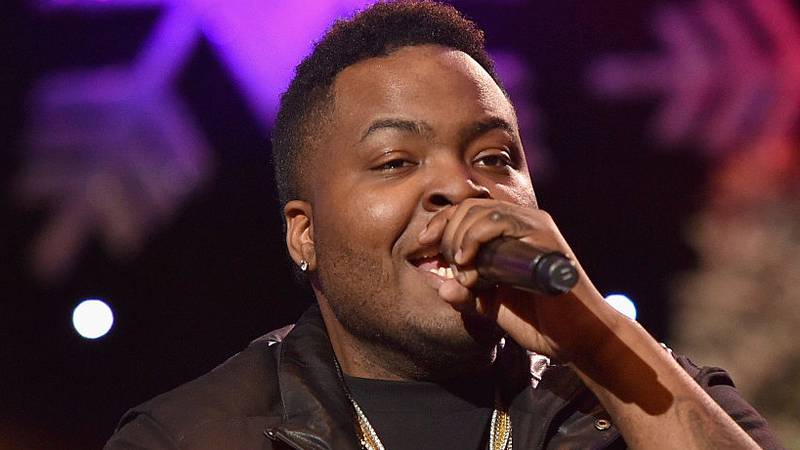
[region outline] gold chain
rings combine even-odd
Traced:
[[[492,414],[489,441],[489,450],[512,450],[512,433],[511,418],[508,412],[495,409]]]
[[[512,432],[511,419],[508,412],[494,409],[491,419],[488,450],[512,450]],[[360,442],[364,450],[385,450],[383,445],[374,429],[356,401],[351,396],[350,400],[355,410],[361,434],[360,438]]]

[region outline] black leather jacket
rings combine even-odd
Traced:
[[[253,341],[247,348],[207,374],[130,410],[123,416],[117,430],[106,445],[107,450],[141,448],[168,449],[359,449],[360,445],[351,405],[347,399],[319,310],[316,306],[309,309],[294,327],[285,327]],[[502,350],[501,363],[509,374],[504,391],[512,415],[514,448],[520,449],[626,449],[625,443],[596,399],[571,370],[563,366],[547,366],[541,358],[530,365],[524,352],[510,345]],[[719,404],[752,436],[765,448],[780,448],[761,417],[739,396],[726,373],[720,369],[696,367],[685,358],[679,357],[678,361]]]

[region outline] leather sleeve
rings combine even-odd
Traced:
[[[170,450],[177,450],[179,447],[168,433],[152,418],[149,415],[128,413],[122,420],[117,430],[104,447],[104,450],[130,450],[139,449]]]
[[[741,395],[736,388],[730,376],[725,370],[715,367],[699,367],[686,357],[675,355],[676,360],[695,380],[740,426],[750,436],[765,450],[783,450],[784,448],[779,442],[778,438],[769,428],[766,421]]]

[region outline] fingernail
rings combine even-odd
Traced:
[[[466,281],[466,274],[462,272],[463,273],[458,273],[457,277],[460,282],[462,283]]]
[[[461,260],[463,255],[462,250],[463,249],[459,248],[454,256],[454,259],[456,263],[460,263],[462,262]]]

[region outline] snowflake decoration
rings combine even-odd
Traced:
[[[100,233],[107,248],[115,255],[130,255],[139,249],[149,234],[173,216],[185,198],[210,176],[212,168],[210,148],[171,86],[200,36],[206,37],[242,91],[266,132],[277,108],[280,93],[285,89],[296,65],[331,21],[371,2],[363,0],[318,0],[304,2],[302,9],[290,1],[253,2],[249,0],[53,0],[35,2],[42,12],[57,13],[64,10],[101,11],[159,6],[163,10],[157,25],[131,64],[50,74],[36,85],[31,96],[29,124],[24,136],[29,150],[16,184],[19,195],[28,206],[50,206],[53,215],[34,245],[32,259],[34,270],[45,280],[55,280],[69,271],[79,250],[94,233]],[[511,54],[505,54],[499,67],[511,67],[517,77],[509,86],[523,86],[520,62]],[[533,107],[522,101],[519,110],[523,129],[533,122]]]
[[[29,207],[50,206],[52,216],[35,242],[31,257],[32,267],[43,280],[54,281],[67,274],[81,248],[93,234],[100,233],[108,251],[119,256],[131,255],[140,249],[149,233],[172,218],[186,197],[211,175],[212,165],[210,147],[171,85],[201,35],[208,38],[239,85],[265,129],[270,125],[281,92],[290,78],[293,66],[308,49],[313,39],[337,16],[366,2],[353,0],[318,1],[299,9],[290,1],[254,3],[246,0],[116,0],[55,0],[36,4],[42,10],[52,14],[64,10],[107,10],[161,6],[163,11],[153,32],[131,64],[51,74],[38,82],[31,95],[28,126],[24,133],[27,148],[26,159],[16,184],[19,198]]]
[[[210,148],[171,85],[200,36],[205,36],[241,90],[265,132],[271,125],[280,98],[297,64],[332,21],[372,2],[361,0],[307,0],[300,9],[291,1],[209,0],[53,0],[36,2],[42,12],[57,13],[64,10],[101,11],[159,6],[163,10],[156,27],[132,62],[126,65],[57,73],[47,76],[35,86],[30,103],[29,125],[25,133],[28,153],[16,186],[22,199],[29,206],[49,205],[53,215],[34,245],[32,260],[35,271],[45,280],[54,280],[68,273],[78,251],[94,233],[100,233],[107,248],[117,256],[131,255],[140,249],[147,236],[173,216],[183,202],[213,171]],[[504,52],[497,67],[511,74],[510,91],[524,89],[526,68],[515,54]],[[523,131],[533,128],[534,109],[520,91],[518,108]],[[529,138],[530,148],[540,148]]]

